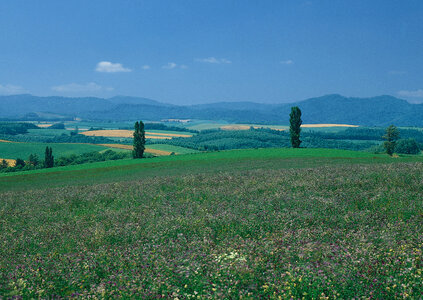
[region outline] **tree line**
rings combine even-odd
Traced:
[[[35,154],[30,154],[27,160],[24,160],[20,158],[17,158],[14,166],[10,166],[4,158],[0,163],[0,172],[8,172],[25,171],[29,170],[49,168],[61,166],[74,165],[96,162],[129,158],[129,154],[124,152],[116,152],[111,150],[107,150],[103,152],[97,152],[95,151],[86,153],[79,155],[74,154],[67,156],[62,156],[56,159],[54,158],[53,151],[51,147],[46,147],[44,160],[42,160]]]
[[[416,154],[420,153],[420,148],[418,144],[415,140],[411,138],[400,140],[400,133],[397,127],[393,125],[391,125],[386,128],[385,133],[382,137],[384,141],[383,146],[386,153],[391,157],[395,152],[407,154]],[[294,148],[299,148],[302,141],[300,140],[301,126],[302,122],[301,117],[301,110],[296,106],[291,108],[290,119],[290,131],[291,146]]]

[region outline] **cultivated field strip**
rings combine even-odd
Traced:
[[[16,161],[17,160],[13,159],[0,158],[0,163],[4,160],[7,162],[8,166],[12,166],[11,167],[15,166],[16,162]]]
[[[109,129],[111,130],[98,130],[86,131],[79,133],[88,136],[94,136],[113,137],[117,137],[132,138],[133,136],[133,131],[129,130],[115,130]],[[174,137],[190,137],[193,135],[187,134],[180,134],[166,133],[148,132],[148,131],[144,134],[146,134],[146,138],[151,139],[170,139]]]

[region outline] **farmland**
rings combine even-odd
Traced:
[[[57,158],[64,156],[79,155],[90,152],[102,152],[106,150],[111,150],[119,152],[125,151],[129,153],[132,149],[132,145],[133,131],[126,129],[115,129],[116,125],[124,127],[130,127],[128,123],[119,124],[110,124],[106,129],[90,130],[83,130],[82,127],[91,124],[90,128],[100,125],[106,125],[101,123],[78,123],[74,122],[66,124],[62,123],[42,123],[38,124],[28,123],[17,123],[10,122],[0,124],[3,134],[0,140],[0,159],[7,159],[10,166],[14,166],[14,162],[17,158],[28,159],[30,154],[36,154],[39,158],[43,158],[45,147],[52,147],[53,151],[53,155]],[[174,145],[155,144],[150,142],[145,151],[146,154],[156,156],[164,155],[194,153],[199,151],[193,149],[189,149]],[[193,133],[187,132],[180,128],[181,131],[163,130],[155,130],[147,131],[146,138],[150,141],[158,141],[175,138],[192,137]],[[154,126],[160,128],[180,130],[174,127],[167,127],[159,124]]]
[[[96,136],[111,137],[115,137],[132,138],[133,136],[133,131],[129,130],[113,130],[109,129],[111,130],[99,130],[85,131],[80,134],[82,134],[88,136]],[[145,134],[147,139],[170,139],[174,137],[190,137],[193,135],[176,133],[171,133],[156,131],[152,132],[148,131],[147,130]]]
[[[421,156],[390,157],[361,152],[321,149],[261,149],[216,152],[154,158],[141,160],[124,160],[0,175],[0,219],[5,229],[1,231],[0,294],[5,296],[42,297],[105,297],[252,298],[286,298],[421,297],[423,289],[421,277],[422,269],[423,160]]]
[[[423,155],[401,155],[390,156],[372,151],[354,151],[314,148],[320,145],[330,148],[364,149],[381,144],[382,128],[305,126],[302,133],[304,149],[289,149],[289,136],[284,125],[203,124],[217,128],[188,132],[176,127],[147,131],[146,158],[139,160],[129,159],[132,148],[132,131],[114,126],[77,132],[73,129],[32,128],[17,134],[3,135],[0,144],[0,157],[11,159],[37,154],[42,159],[46,147],[52,147],[57,162],[54,168],[18,169],[0,174],[0,222],[3,229],[0,233],[0,295],[6,297],[40,298],[79,297],[110,298],[114,297],[137,298],[365,298],[422,297],[423,203]],[[404,138],[414,138],[421,144],[423,134],[417,129],[400,129]]]
[[[171,153],[178,154],[198,153],[199,151],[194,150],[186,148],[171,145],[157,144],[150,144],[145,150],[146,153],[151,153],[151,154],[160,156],[163,155],[170,155]],[[121,149],[130,150],[134,149],[132,145],[122,144],[99,144],[99,145],[116,149]]]
[[[63,156],[68,156],[73,154],[78,155],[95,151],[104,151],[110,149],[114,151],[132,151],[132,145],[120,144],[95,144],[57,143],[53,144],[41,143],[17,143],[6,141],[0,141],[0,148],[1,158],[13,160],[17,158],[27,159],[30,154],[35,154],[43,158],[46,146],[51,146],[54,150],[54,154],[57,158]],[[146,153],[150,153],[154,155],[169,155],[173,152],[175,154],[180,154],[195,153],[199,151],[171,145],[151,144],[146,147]]]
[[[12,159],[21,158],[25,159],[31,154],[36,154],[40,157],[44,156],[46,146],[50,146],[50,144],[38,143],[8,143],[0,142],[0,154],[1,158],[7,158]],[[96,151],[102,151],[107,149],[111,147],[106,147],[97,145],[75,144],[62,144],[58,143],[53,145],[54,149],[54,155],[58,157],[63,156],[74,154],[82,154],[87,152]]]

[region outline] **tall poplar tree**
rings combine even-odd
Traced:
[[[52,148],[47,146],[45,152],[45,157],[44,164],[45,168],[52,168],[54,165],[54,157],[52,153]]]
[[[291,144],[293,148],[299,148],[301,143],[300,136],[302,120],[301,119],[301,110],[296,105],[295,107],[291,107],[290,120],[290,132]]]
[[[142,158],[144,153],[145,147],[145,135],[144,124],[141,120],[140,122],[136,122],[134,126],[134,130],[133,137],[134,135],[133,146],[134,150],[133,151],[133,158],[137,159],[138,158]]]
[[[390,126],[386,128],[386,133],[383,137],[385,140],[384,144],[383,144],[387,154],[391,156],[393,155],[395,149],[396,143],[396,141],[400,138],[400,134],[399,131],[396,126],[392,125],[390,125]]]

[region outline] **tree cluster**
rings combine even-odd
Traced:
[[[126,152],[116,152],[111,150],[107,150],[103,152],[90,152],[79,155],[74,154],[67,156],[63,156],[57,159],[53,159],[53,167],[62,166],[73,165],[96,162],[129,158],[130,154]],[[49,168],[45,161],[40,161],[36,154],[30,154],[26,161],[18,157],[16,160],[15,166],[10,166],[4,158],[0,163],[0,172],[9,172],[24,171],[38,169]],[[52,156],[52,152],[51,148],[47,147],[46,150],[46,155]],[[51,166],[51,159],[50,164]]]

